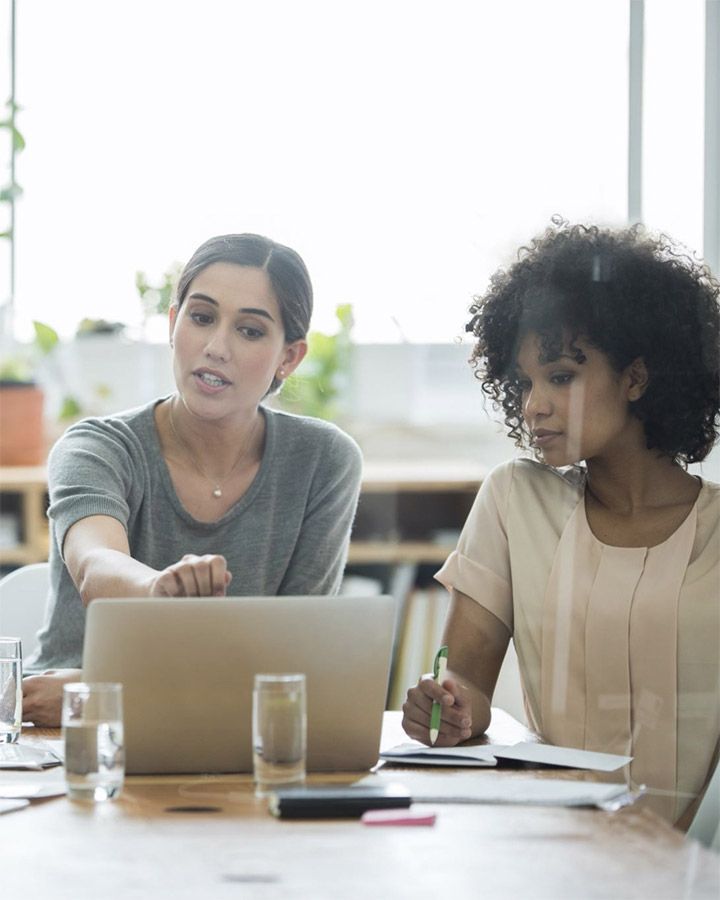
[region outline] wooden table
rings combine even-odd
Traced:
[[[0,817],[0,883],[3,897],[104,900],[165,897],[198,900],[217,898],[299,898],[303,900],[391,898],[484,898],[572,898],[643,898],[717,898],[720,886],[720,857],[679,834],[640,804],[615,813],[584,809],[475,805],[432,805],[438,815],[435,827],[368,827],[355,820],[280,821],[267,814],[265,801],[254,798],[250,775],[191,777],[128,777],[122,799],[97,805],[73,803],[65,797],[32,802],[32,807]],[[494,714],[489,740],[514,742],[527,736],[524,728],[499,711]],[[382,745],[389,746],[401,739],[399,715],[387,712]],[[212,806],[216,812],[177,812],[174,807]],[[58,732],[26,729],[25,738],[58,736]],[[512,770],[483,771],[482,777],[514,777]],[[312,781],[352,780],[350,776],[312,776]]]

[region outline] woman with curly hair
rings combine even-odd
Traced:
[[[477,339],[471,362],[486,394],[503,409],[507,428],[518,446],[532,450],[537,459],[517,458],[494,469],[483,484],[456,548],[436,577],[453,595],[443,640],[449,647],[449,675],[441,686],[425,675],[408,693],[402,725],[410,736],[428,743],[431,702],[443,705],[437,746],[450,746],[484,732],[490,722],[490,702],[510,636],[516,646],[529,725],[548,743],[633,756],[628,778],[648,787],[652,805],[670,821],[686,828],[716,763],[720,730],[720,486],[690,474],[686,466],[705,459],[717,437],[719,415],[720,287],[707,268],[682,252],[667,236],[649,237],[640,227],[614,230],[558,223],[520,252],[517,262],[494,276],[488,292],[473,304],[468,328]]]

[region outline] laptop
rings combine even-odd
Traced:
[[[88,606],[83,653],[84,680],[122,682],[127,772],[135,774],[172,773],[224,773],[252,771],[251,721],[254,674],[305,672],[307,691],[307,771],[363,771],[377,763],[383,713],[386,699],[393,634],[394,600],[388,595],[360,596],[326,596],[96,599]]]

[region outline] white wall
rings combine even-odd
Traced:
[[[491,421],[483,409],[482,392],[467,363],[470,349],[464,345],[387,344],[383,345],[356,344],[353,353],[349,389],[342,403],[342,422],[371,458],[444,458],[485,462],[485,451],[491,461],[500,461],[512,452],[512,444]],[[56,357],[42,364],[41,378],[46,389],[48,426],[54,436],[63,430],[55,420],[64,394],[70,393],[80,401],[85,414],[105,414],[139,405],[174,389],[168,345],[142,342],[115,336],[91,336],[62,343]]]

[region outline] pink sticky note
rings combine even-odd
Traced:
[[[436,820],[436,814],[433,812],[420,812],[409,809],[379,809],[377,810],[367,810],[361,817],[361,822],[366,825],[434,825]]]

